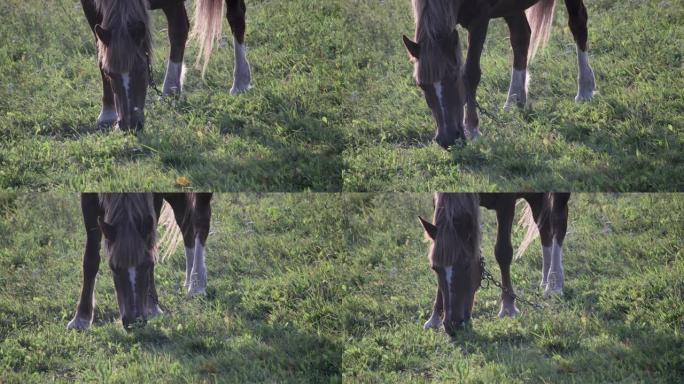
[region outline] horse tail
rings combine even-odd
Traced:
[[[532,242],[538,237],[539,233],[538,229],[537,224],[534,219],[531,207],[529,204],[526,204],[523,214],[518,223],[518,226],[527,229],[523,239],[518,248],[515,255],[515,260],[522,256]]]
[[[528,62],[531,62],[539,48],[544,46],[548,41],[552,25],[555,5],[555,0],[541,0],[525,11],[527,19],[531,29],[530,42],[528,52]]]
[[[224,0],[197,0],[195,3],[194,24],[191,32],[191,39],[197,39],[199,42],[199,50],[195,65],[198,69],[201,58],[203,60],[202,67],[202,78],[204,76],[215,41],[220,40],[224,13]]]
[[[183,238],[181,230],[176,222],[173,210],[167,202],[164,202],[158,221],[158,225],[161,225],[165,230],[162,236],[158,241],[157,248],[165,250],[161,254],[160,261],[165,260],[170,255],[174,253]]]

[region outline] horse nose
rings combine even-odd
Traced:
[[[454,138],[447,137],[444,135],[439,134],[434,137],[434,141],[441,147],[446,150],[449,146],[453,145],[455,142]]]
[[[122,321],[123,326],[126,331],[130,331],[136,328],[142,327],[146,325],[146,319],[141,315],[139,315],[134,317],[128,316],[123,316]]]

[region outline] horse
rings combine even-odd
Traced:
[[[168,229],[164,238],[169,248],[167,254],[171,253],[182,236],[185,247],[186,264],[185,287],[189,296],[204,294],[207,283],[207,277],[204,257],[211,216],[211,193],[82,193],[80,199],[86,234],[86,244],[83,259],[83,278],[80,296],[74,317],[68,322],[67,329],[85,330],[93,323],[95,302],[94,298],[95,280],[99,269],[101,240],[104,236],[106,258],[112,273],[120,315],[124,329],[129,330],[153,317],[162,314],[154,281],[154,268],[159,260],[156,228],[159,223]]]
[[[98,63],[102,79],[103,90],[102,107],[96,122],[99,127],[106,127],[114,124],[123,130],[142,130],[144,123],[144,106],[147,87],[153,80],[151,76],[151,44],[149,10],[162,9],[168,22],[168,35],[171,47],[161,97],[181,94],[184,75],[183,57],[190,30],[190,26],[183,0],[81,0],[83,10],[96,39]],[[200,44],[196,65],[203,57],[202,75],[204,75],[214,43],[221,36],[222,18],[224,0],[196,0],[195,5],[195,19],[191,35],[199,40]],[[235,59],[233,84],[229,93],[235,94],[249,89],[251,78],[250,66],[247,60],[244,40],[246,7],[243,0],[225,0],[228,21],[232,31]]]
[[[495,210],[497,218],[497,238],[495,248],[495,256],[501,272],[502,290],[499,317],[514,316],[520,312],[515,303],[516,298],[510,276],[510,266],[513,256],[511,237],[516,200],[523,197],[528,205],[520,223],[528,229],[517,255],[521,255],[537,234],[541,237],[543,260],[541,286],[545,297],[562,294],[564,283],[564,275],[562,263],[562,246],[567,229],[568,206],[570,193],[436,193],[433,197],[434,214],[433,223],[419,217],[426,236],[431,243],[428,256],[430,265],[437,277],[438,287],[431,317],[424,323],[424,329],[437,328],[443,325],[448,335],[453,336],[470,321],[476,291],[480,287],[484,272],[484,260],[480,254],[480,207]]]
[[[437,131],[433,141],[445,149],[459,141],[466,141],[466,134],[472,138],[481,136],[477,109],[476,92],[481,77],[480,60],[489,22],[493,18],[504,18],[509,28],[513,57],[510,85],[504,109],[509,110],[514,104],[521,108],[526,104],[528,82],[527,65],[533,58],[538,48],[548,41],[556,0],[412,0],[416,28],[413,41],[404,35],[403,41],[414,67],[413,77],[423,92],[437,125]],[[578,90],[575,100],[579,102],[593,98],[595,84],[594,74],[589,62],[587,51],[587,12],[582,0],[564,0],[569,14],[569,23],[576,45],[578,69]],[[457,23],[468,29],[468,46],[466,62],[462,73],[462,58]]]

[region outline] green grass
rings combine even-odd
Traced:
[[[9,0],[0,4],[0,35],[6,43],[0,46],[0,188],[8,190],[172,190],[181,175],[191,180],[188,188],[228,191],[374,191],[491,190],[676,191],[682,189],[684,112],[682,54],[684,6],[679,2],[593,1],[588,4],[590,19],[590,57],[597,76],[598,94],[592,103],[574,104],[576,70],[574,48],[564,7],[559,3],[550,44],[531,65],[530,107],[506,115],[501,109],[508,85],[511,54],[504,22],[492,21],[482,61],[483,78],[479,93],[480,104],[497,115],[503,125],[482,116],[483,139],[447,152],[430,142],[435,127],[423,98],[411,79],[412,69],[399,37],[414,31],[409,0],[368,1],[248,1],[248,55],[253,67],[253,90],[234,98],[227,93],[232,79],[232,50],[229,42],[214,53],[204,82],[195,69],[187,75],[184,98],[170,105],[158,101],[150,91],[146,109],[147,122],[144,133],[136,137],[93,127],[101,98],[101,84],[96,65],[93,39],[78,2],[58,0],[48,2]],[[155,78],[161,83],[163,63],[168,51],[164,16],[154,11]],[[193,62],[196,50],[194,44],[189,47],[186,62]]]
[[[430,215],[431,200],[428,194],[220,194],[214,200],[212,229],[207,250],[209,281],[207,297],[186,299],[182,291],[184,260],[180,249],[155,270],[165,315],[149,322],[145,328],[127,334],[120,325],[111,278],[104,263],[97,284],[97,307],[93,327],[85,332],[66,331],[66,322],[72,317],[80,286],[80,263],[84,238],[76,194],[0,195],[0,291],[0,382],[21,383],[59,380],[129,382],[133,381],[206,382],[407,382],[678,382],[684,374],[684,269],[682,250],[684,201],[679,194],[574,194],[571,200],[569,230],[565,245],[565,297],[543,301],[537,286],[541,269],[539,240],[511,267],[517,293],[544,306],[540,311],[521,304],[522,315],[513,319],[497,319],[499,292],[492,286],[478,292],[472,329],[451,340],[443,331],[422,331],[422,324],[428,317],[436,282],[426,260],[427,248],[416,215]],[[494,213],[483,210],[483,252],[492,271],[498,274],[493,255]],[[515,245],[522,239],[522,230],[514,232]]]

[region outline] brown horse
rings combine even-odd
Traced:
[[[555,0],[412,0],[416,27],[414,41],[403,35],[404,43],[414,63],[414,78],[423,92],[437,124],[437,131],[434,140],[445,149],[459,140],[465,140],[467,133],[472,139],[480,135],[476,96],[476,91],[481,78],[480,59],[490,19],[503,17],[509,28],[513,53],[513,65],[507,101],[504,108],[508,109],[514,104],[523,107],[527,98],[527,66],[537,50],[548,38],[553,17]],[[594,73],[588,62],[587,47],[587,12],[582,0],[565,0],[569,16],[569,24],[577,46],[577,58],[579,71],[576,101],[588,100],[592,98],[595,86]],[[462,62],[457,23],[468,29],[468,51],[464,69],[461,73]],[[467,107],[464,115],[464,106],[467,102]]]
[[[98,126],[106,126],[116,123],[121,130],[142,129],[144,124],[144,107],[147,86],[150,82],[151,52],[150,23],[148,9],[162,9],[168,21],[168,32],[171,48],[162,90],[162,97],[181,93],[184,69],[183,58],[190,27],[183,0],[81,0],[86,17],[96,37],[99,64],[103,86],[102,108],[97,120]],[[236,94],[249,88],[251,79],[250,67],[246,57],[244,41],[246,8],[243,0],[225,0],[228,21],[232,29],[235,55],[234,80],[230,93]],[[197,60],[204,59],[202,74],[206,68],[214,42],[220,38],[224,0],[197,0],[193,33],[200,41],[200,54]]]
[[[515,296],[510,276],[510,266],[513,256],[511,236],[516,200],[523,197],[527,202],[528,208],[521,221],[528,229],[527,236],[518,252],[519,256],[536,234],[535,226],[541,238],[543,258],[541,286],[546,296],[563,293],[564,277],[562,263],[562,245],[566,234],[569,193],[523,193],[519,194],[501,193],[436,193],[433,199],[434,210],[434,225],[421,217],[421,223],[427,236],[431,241],[429,256],[430,265],[437,276],[438,287],[431,317],[424,323],[424,329],[437,328],[443,324],[447,333],[452,336],[470,320],[475,294],[483,278],[483,264],[480,252],[479,206],[495,210],[498,224],[495,255],[501,271],[502,284],[500,317],[513,316],[520,312],[515,304]]]
[[[163,194],[141,193],[82,193],[81,204],[87,237],[83,263],[83,281],[80,298],[74,317],[67,325],[67,329],[87,329],[92,323],[94,316],[94,296],[95,280],[100,264],[100,243],[104,234],[106,256],[113,277],[121,319],[125,329],[162,313],[158,305],[158,298],[154,282],[154,269],[158,260],[156,228],[158,222],[176,233],[166,237],[169,243],[178,243],[173,239],[182,235],[186,250],[186,273],[185,284],[189,295],[204,293],[206,286],[206,269],[204,259],[204,251],[209,230],[211,213],[211,194],[189,194],[173,193]],[[162,208],[164,200],[168,203]]]

